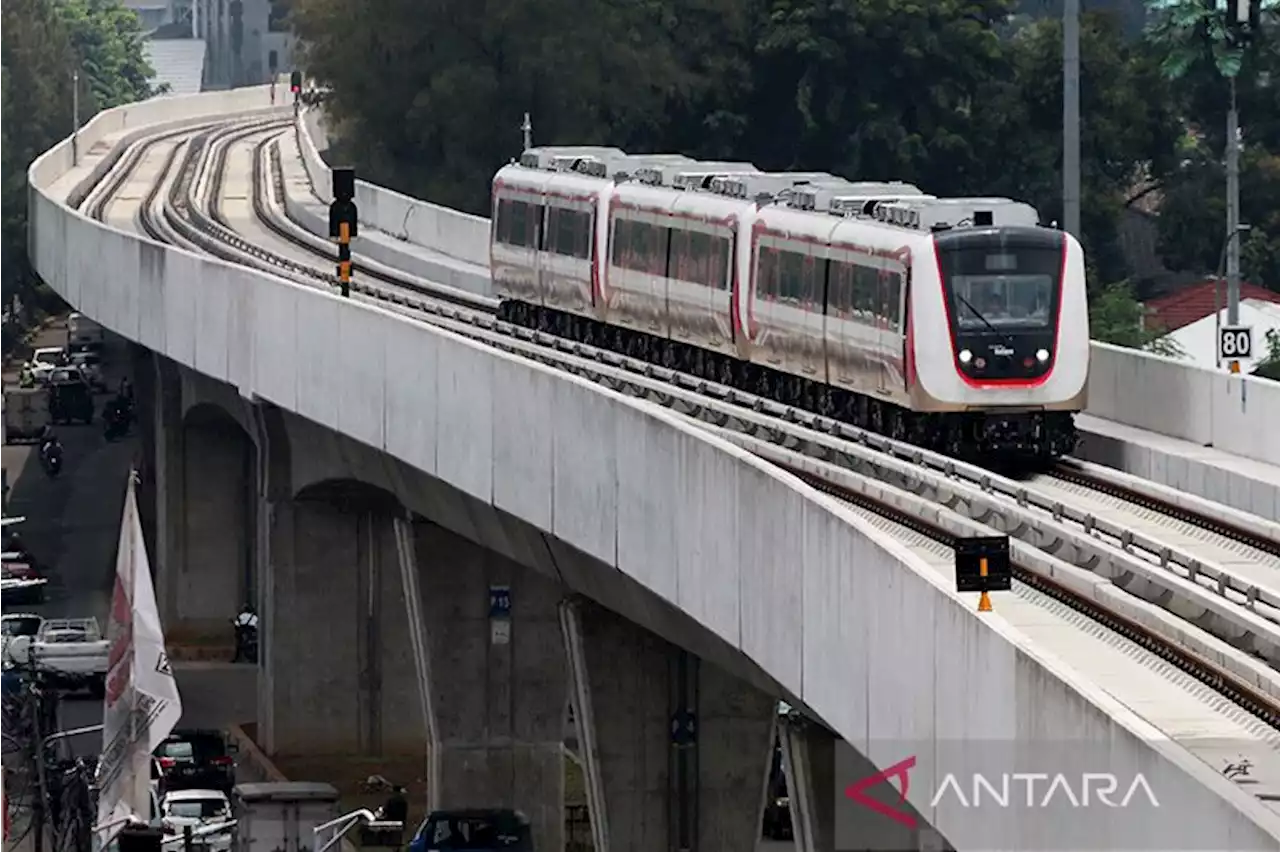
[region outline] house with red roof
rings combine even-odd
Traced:
[[[1163,330],[1167,333],[1176,331],[1206,317],[1212,317],[1217,311],[1226,307],[1226,283],[1209,280],[1148,301],[1144,305],[1146,309],[1145,323],[1148,328]],[[1280,294],[1242,281],[1240,289],[1240,301],[1249,299],[1280,304]]]

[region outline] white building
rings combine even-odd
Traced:
[[[1162,338],[1176,343],[1184,361],[1205,367],[1226,369],[1226,363],[1218,364],[1218,328],[1227,322],[1227,311],[1225,307],[1216,314],[1211,314],[1179,328]],[[1239,306],[1239,326],[1252,327],[1252,358],[1241,360],[1241,373],[1249,373],[1268,356],[1267,333],[1272,330],[1280,334],[1280,303],[1254,299],[1243,299]]]

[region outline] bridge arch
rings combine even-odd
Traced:
[[[258,455],[254,439],[237,414],[214,402],[199,402],[184,411],[179,428],[179,470],[181,517],[181,569],[173,582],[166,582],[166,608],[176,623],[202,632],[221,631],[244,602],[254,600],[256,585],[256,550]]]

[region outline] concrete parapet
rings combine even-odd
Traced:
[[[1153,824],[1145,813],[1116,809],[1106,815],[1113,848],[1276,848],[1280,817],[1058,661],[995,617],[981,617],[913,553],[830,498],[672,413],[390,311],[147,241],[94,222],[45,196],[37,179],[32,186],[32,260],[43,278],[72,304],[109,328],[206,375],[340,433],[537,528],[543,540],[599,560],[599,575],[628,581],[677,607],[702,628],[768,673],[788,695],[883,768],[903,758],[885,744],[1009,738],[1028,751],[1053,740],[1107,743],[1113,770],[1140,768],[1161,793],[1162,819]],[[946,807],[929,818],[956,848],[974,846],[991,818],[976,809]],[[1008,814],[1008,835],[1015,844],[1056,830],[1034,811]],[[320,655],[355,681],[351,650],[334,645],[298,654],[299,665]],[[931,786],[913,783],[908,799],[920,812],[929,812]],[[317,590],[297,584],[301,599]],[[31,174],[49,171],[39,159]]]
[[[489,223],[486,219],[420,200],[357,179],[356,186],[356,201],[361,221],[400,240],[437,251],[470,263],[487,267],[489,262]],[[297,127],[297,139],[301,157],[317,197],[326,204],[332,201],[330,169],[317,151],[306,120],[299,120]]]

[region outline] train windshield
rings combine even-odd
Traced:
[[[1051,328],[1055,323],[1062,269],[1062,236],[1051,231],[1011,235],[993,230],[983,232],[940,235],[937,240],[939,263],[947,291],[952,321],[960,333],[1005,333],[1021,330],[1031,331]]]

